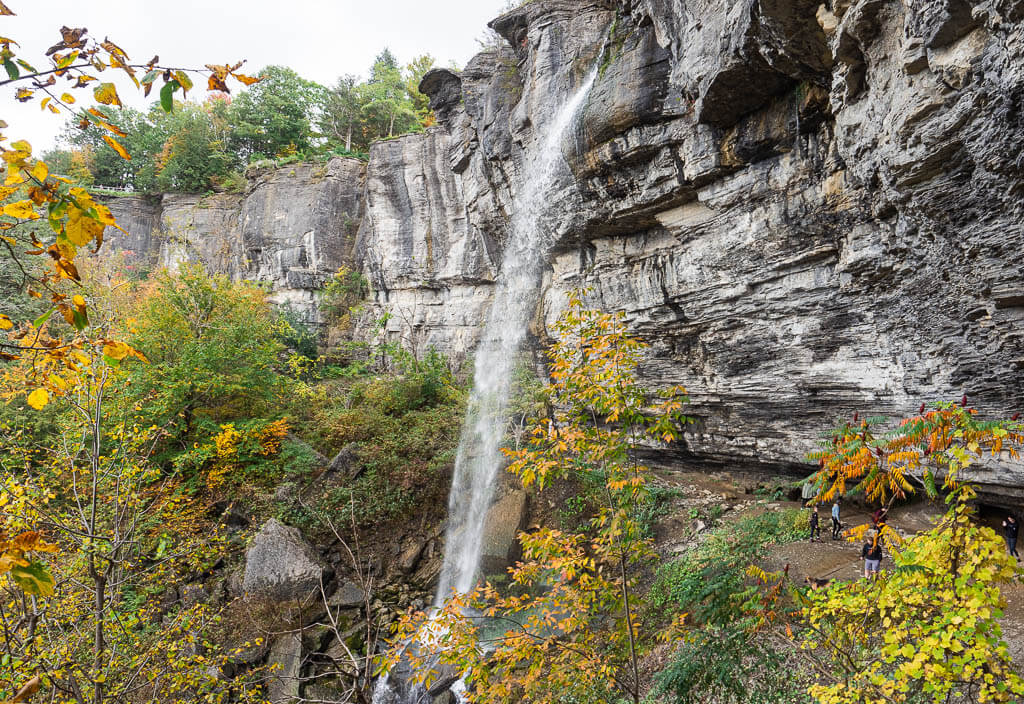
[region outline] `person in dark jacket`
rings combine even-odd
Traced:
[[[883,556],[880,536],[876,531],[873,535],[869,536],[862,548],[862,557],[865,561],[864,568],[864,573],[865,579],[877,579],[880,569],[880,564]]]
[[[1006,519],[1002,522],[1003,531],[1009,553],[1019,560],[1020,558],[1016,549],[1016,545],[1019,531],[1019,525],[1013,515],[1008,515]]]
[[[820,533],[818,509],[814,507],[811,512],[809,521],[810,533],[810,542],[816,542],[820,541]]]

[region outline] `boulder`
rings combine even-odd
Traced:
[[[242,587],[247,598],[292,599],[304,599],[319,587],[325,570],[318,556],[296,528],[287,526],[272,518],[266,522],[254,539],[246,554],[246,563]]]
[[[273,672],[269,675],[266,692],[267,698],[271,704],[289,704],[299,697],[301,680],[302,652],[302,642],[298,633],[289,633],[278,638],[272,645],[266,662],[273,668]]]
[[[347,581],[342,583],[334,593],[328,598],[328,605],[334,607],[358,607],[363,605],[365,598],[365,593],[358,585],[350,581]]]
[[[518,534],[525,526],[527,515],[527,493],[521,490],[515,490],[508,493],[490,508],[486,517],[482,546],[480,568],[483,574],[491,574],[502,573],[520,557],[520,546],[517,538]]]
[[[328,473],[339,473],[348,476],[357,476],[360,468],[359,466],[357,453],[358,447],[358,443],[349,443],[338,452],[330,461],[327,466]]]

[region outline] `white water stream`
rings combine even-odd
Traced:
[[[474,384],[460,438],[450,496],[446,549],[436,600],[438,606],[455,591],[465,594],[474,587],[481,554],[485,518],[493,496],[495,479],[502,462],[501,448],[514,366],[538,297],[542,262],[552,240],[543,223],[550,210],[550,195],[561,172],[568,169],[560,149],[564,135],[569,132],[599,72],[596,65],[583,83],[547,124],[540,127],[543,138],[527,149],[522,168],[523,182],[513,201],[513,213],[493,300],[475,357]],[[377,681],[373,696],[373,704],[419,703],[426,699],[424,692],[414,691],[406,698],[391,690],[386,673]],[[461,681],[451,688],[458,694],[463,685]]]
[[[474,384],[461,434],[450,495],[445,555],[436,600],[439,604],[451,596],[452,590],[465,594],[474,587],[481,554],[485,518],[493,496],[496,474],[502,463],[501,446],[506,420],[511,378],[528,323],[537,301],[542,262],[550,241],[542,223],[549,210],[550,194],[556,183],[560,171],[567,168],[561,149],[563,136],[569,131],[599,72],[596,66],[575,93],[555,115],[550,123],[540,128],[545,137],[527,150],[522,169],[523,182],[513,201],[513,212],[494,297],[475,357]]]

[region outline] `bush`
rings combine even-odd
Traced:
[[[686,613],[693,625],[679,642],[668,665],[655,679],[655,693],[661,695],[672,693],[674,702],[689,704],[706,701],[713,694],[716,702],[754,704],[774,702],[809,702],[804,685],[786,669],[783,655],[753,629],[756,621],[747,607],[758,594],[747,578],[747,567],[762,556],[768,545],[793,541],[802,537],[805,518],[797,509],[787,509],[744,518],[714,530],[706,541],[689,554],[659,568],[649,595],[646,618],[662,623],[676,614]]]
[[[455,385],[444,358],[433,353],[422,362],[403,356],[399,374],[352,380],[344,379],[327,382],[299,402],[307,407],[302,424],[309,439],[328,456],[345,447],[352,447],[355,465],[349,469],[350,478],[342,484],[327,484],[311,497],[306,508],[287,508],[290,522],[301,527],[318,525],[321,516],[333,514],[354,504],[358,524],[365,525],[399,519],[419,507],[444,503],[463,413],[464,392]]]

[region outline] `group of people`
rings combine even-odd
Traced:
[[[881,536],[882,530],[885,525],[888,509],[883,507],[874,512],[872,516],[873,529],[867,534],[861,553],[861,557],[864,561],[864,578],[869,579],[874,579],[878,576],[883,555]],[[842,499],[837,496],[831,505],[831,518],[832,540],[839,540],[842,536],[841,507]],[[810,533],[809,539],[812,543],[821,541],[820,521],[818,507],[814,506],[811,510],[809,521]]]
[[[831,509],[831,518],[832,540],[840,540],[842,529],[842,524],[840,519],[841,503],[841,499],[837,497],[833,503]],[[817,505],[812,510],[810,517],[810,542],[820,542],[820,523]]]
[[[872,514],[872,528],[867,534],[861,552],[861,558],[864,562],[864,578],[873,580],[878,576],[883,556],[882,531],[886,525],[888,509],[882,506]],[[1009,515],[1001,522],[1008,553],[1019,561],[1020,557],[1016,548],[1019,532],[1019,523],[1013,515]],[[831,505],[832,540],[840,540],[843,526],[840,519],[841,505],[841,498],[837,497]],[[812,543],[821,541],[818,507],[814,506],[811,510],[809,521],[810,533],[809,539]],[[821,582],[826,583],[830,580],[812,580],[816,583]],[[813,578],[808,578],[809,584]]]

